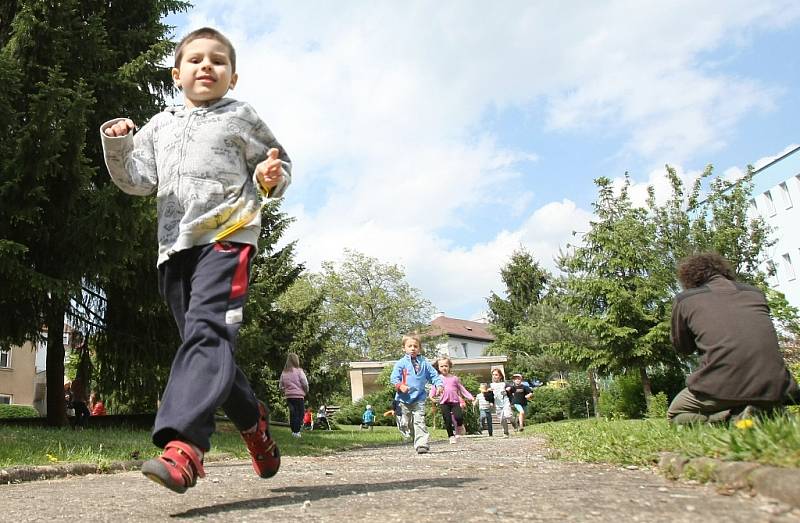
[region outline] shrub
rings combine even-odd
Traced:
[[[565,419],[569,417],[570,391],[570,386],[562,388],[547,386],[534,389],[533,395],[528,405],[526,415],[527,419],[533,422],[540,423]]]
[[[0,419],[25,418],[33,418],[40,417],[38,413],[32,406],[22,405],[16,405],[0,404]]]
[[[479,411],[477,407],[474,407],[468,402],[464,410],[464,426],[467,434],[476,434],[480,431],[479,416]],[[469,374],[459,376],[462,383],[467,390],[475,397],[478,393],[480,380],[473,375]]]
[[[569,373],[569,386],[566,390],[568,391],[567,402],[567,410],[568,418],[587,418],[587,407],[592,414],[592,399],[590,382],[587,375],[582,372]]]
[[[644,395],[639,375],[620,375],[615,377],[609,386],[600,392],[599,407],[599,411],[602,416],[616,419],[640,418],[646,410]]]
[[[667,397],[668,401],[672,400],[685,386],[685,382],[686,376],[684,372],[681,368],[673,367],[659,367],[650,372],[651,387],[654,394],[660,392],[664,392]]]
[[[654,419],[662,419],[666,418],[669,402],[666,394],[662,391],[652,396],[649,404],[647,407],[647,418]]]

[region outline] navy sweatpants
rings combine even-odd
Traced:
[[[163,448],[170,441],[176,439],[188,440],[206,452],[210,447],[210,437],[215,428],[214,412],[220,405],[239,430],[247,430],[258,421],[258,403],[246,377],[234,362],[234,351],[238,332],[241,325],[243,308],[247,295],[251,260],[255,249],[250,245],[226,242],[217,243],[195,247],[176,253],[159,267],[159,290],[166,301],[178,326],[182,342],[173,361],[169,378],[156,417],[152,438],[155,445]]]

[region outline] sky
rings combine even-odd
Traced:
[[[473,0],[409,1],[344,1],[194,0],[190,12],[168,17],[176,38],[206,24],[223,31],[236,46],[239,82],[229,96],[252,104],[293,160],[293,179],[281,209],[295,220],[283,239],[297,242],[297,260],[315,272],[323,261],[340,261],[347,248],[402,267],[410,283],[447,316],[470,320],[484,315],[488,295],[505,293],[500,271],[515,250],[526,248],[547,270],[555,270],[554,256],[588,229],[597,192],[593,180],[602,176],[621,181],[628,171],[636,198],[643,198],[649,183],[664,197],[666,163],[689,182],[711,163],[719,176],[736,177],[750,164],[759,165],[798,144],[800,65],[795,50],[800,48],[800,3],[793,1],[513,1],[490,4]]]

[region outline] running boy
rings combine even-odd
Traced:
[[[525,411],[528,401],[532,396],[532,390],[527,384],[523,383],[523,376],[518,373],[512,375],[513,380],[509,391],[508,391],[512,406],[516,411],[518,418],[518,429],[521,433],[524,429]]]
[[[420,353],[421,339],[416,335],[405,335],[402,339],[405,356],[395,363],[390,378],[390,383],[397,389],[395,399],[399,401],[403,414],[402,419],[407,423],[409,434],[413,429],[414,447],[418,454],[423,454],[429,451],[429,435],[425,420],[425,402],[427,398],[426,384],[430,383],[438,389],[438,394],[443,392],[443,382],[437,371],[433,367]]]
[[[209,450],[215,411],[220,406],[242,434],[257,474],[264,479],[275,475],[280,467],[280,452],[270,435],[267,406],[256,398],[246,378],[234,361],[235,344],[247,295],[250,267],[261,228],[261,198],[281,196],[290,182],[290,158],[250,105],[223,96],[237,84],[236,53],[230,41],[217,30],[205,27],[190,33],[177,44],[172,79],[183,94],[183,104],[165,109],[134,134],[134,122],[121,117],[105,123],[100,129],[107,167],[114,183],[127,194],[141,195],[157,194],[159,288],[177,323],[182,342],[176,354],[151,436],[155,445],[164,449],[163,455],[142,464],[143,475],[180,494],[195,485],[198,477],[204,477],[203,456]]]

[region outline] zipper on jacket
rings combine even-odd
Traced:
[[[182,191],[183,178],[182,174],[184,170],[183,167],[185,158],[189,132],[191,128],[192,122],[195,117],[195,109],[192,109],[189,113],[182,133],[180,149],[180,160],[178,164],[177,181],[178,186],[177,189],[177,193],[181,199]]]

